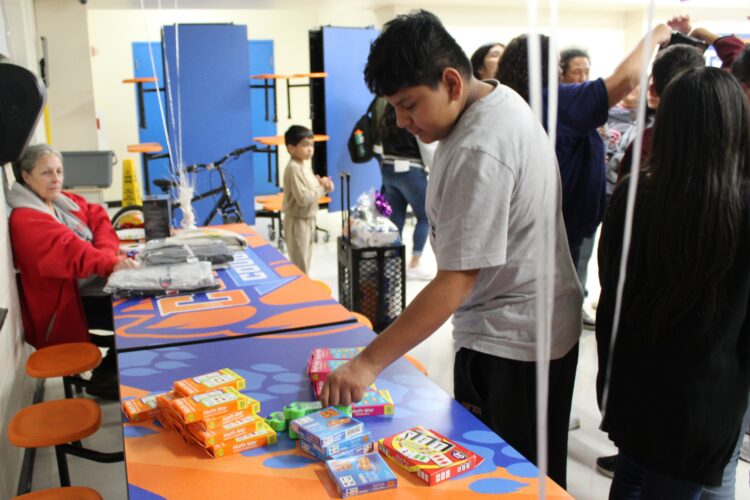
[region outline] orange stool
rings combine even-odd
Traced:
[[[324,282],[319,280],[310,280],[314,283],[322,288],[328,295],[332,295],[332,291],[330,287]]]
[[[89,381],[81,378],[78,374],[95,369],[101,362],[102,356],[98,347],[89,342],[78,342],[54,345],[40,349],[31,354],[26,363],[26,371],[29,376],[36,378],[47,378],[62,377],[65,395],[66,398],[73,398],[72,385],[78,389],[89,386]]]
[[[365,326],[372,330],[373,328],[372,322],[367,317],[360,313],[354,312],[352,312],[352,314],[356,320],[356,322]]]
[[[20,496],[14,497],[14,500],[103,500],[97,491],[86,487],[66,487],[64,488],[55,488],[47,489],[25,494]]]
[[[426,368],[419,360],[412,356],[406,353],[403,357],[408,361],[416,368],[420,371],[426,376],[429,376]]]
[[[66,456],[67,454],[103,463],[112,463],[124,460],[124,452],[103,453],[83,448],[79,441],[97,432],[101,424],[101,410],[96,402],[81,398],[42,402],[22,409],[11,420],[7,433],[9,441],[15,446],[23,448],[34,448],[54,446],[56,455],[61,486],[71,486]]]

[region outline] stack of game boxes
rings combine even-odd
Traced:
[[[222,369],[217,371],[191,378],[175,381],[172,391],[123,402],[123,411],[131,422],[143,420],[147,418],[157,418],[165,428],[173,430],[180,434],[186,442],[199,444],[211,457],[217,458],[277,442],[276,432],[258,414],[260,410],[259,402],[239,392],[245,385],[245,380],[230,369]]]
[[[321,410],[291,421],[289,428],[299,436],[298,447],[301,451],[318,459],[325,461],[330,475],[336,484],[342,498],[373,491],[397,487],[397,479],[377,452],[371,438],[370,432],[365,430],[364,424],[340,408],[328,407]]]
[[[316,399],[319,398],[325,379],[331,372],[351,359],[364,349],[363,347],[354,347],[350,348],[318,348],[312,350],[308,363],[308,373]],[[365,393],[361,401],[352,405],[352,416],[359,417],[385,415],[394,415],[394,406],[389,390],[378,390],[374,384]]]

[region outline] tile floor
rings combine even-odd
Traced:
[[[581,427],[569,434],[568,488],[571,494],[579,500],[599,500],[607,498],[610,481],[594,471],[596,457],[614,453],[615,448],[598,428],[600,417],[595,396],[596,359],[595,340],[592,332],[584,330],[581,338],[579,360],[572,413],[580,418]],[[99,464],[71,457],[69,461],[71,478],[74,484],[89,486],[96,489],[108,500],[127,499],[125,471],[123,464]],[[426,365],[432,379],[448,393],[452,393],[453,344],[450,325],[446,323],[432,337],[410,352]],[[104,451],[114,451],[122,448],[119,405],[102,401],[103,423],[101,430],[85,442],[86,446]],[[325,264],[336,262],[336,247],[333,239],[327,243],[321,242],[315,245],[311,277],[325,281],[331,286],[335,298],[338,293],[336,266]],[[58,485],[57,470],[54,455],[51,449],[42,449],[37,455],[33,486],[34,490]],[[750,464],[740,461],[737,474],[737,498],[750,498]],[[320,214],[319,223],[338,235],[340,220],[337,214]],[[62,388],[60,383],[47,383],[46,399],[62,398]],[[411,300],[424,286],[425,282],[407,281],[407,300]],[[595,262],[590,267],[589,291],[592,297],[598,296]],[[435,268],[434,256],[428,244],[424,254],[424,263]],[[266,221],[261,219],[256,229],[263,234],[267,234]],[[405,232],[408,255],[412,227],[407,225]]]

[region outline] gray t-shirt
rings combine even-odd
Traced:
[[[583,294],[572,263],[561,213],[561,187],[555,152],[546,133],[524,100],[509,88],[492,81],[496,86],[490,94],[475,102],[464,112],[449,135],[441,141],[436,153],[427,191],[426,206],[430,227],[430,236],[440,270],[465,270],[480,269],[474,290],[454,314],[453,325],[457,350],[463,347],[499,357],[522,361],[536,360],[535,267],[536,243],[534,233],[535,215],[542,206],[556,205],[556,231],[554,305],[552,324],[551,359],[557,359],[565,355],[576,343],[581,333],[581,309]]]

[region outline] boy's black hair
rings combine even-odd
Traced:
[[[750,45],[746,45],[743,49],[737,56],[731,68],[732,74],[743,84],[750,85]]]
[[[312,131],[306,127],[298,125],[291,125],[284,135],[286,145],[296,146],[299,142],[306,138],[312,139],[314,135]]]
[[[484,65],[484,60],[491,49],[496,46],[501,46],[504,50],[505,45],[501,43],[497,42],[491,42],[493,43],[488,43],[481,46],[475,50],[470,59],[473,74],[476,78],[480,79],[479,71]]]
[[[509,42],[499,63],[496,78],[503,84],[513,89],[529,103],[528,39],[528,35],[520,35]],[[549,37],[545,35],[540,35],[541,61],[541,68],[542,85],[545,89],[548,84]]]
[[[444,70],[449,67],[454,68],[466,79],[470,79],[472,75],[471,63],[461,48],[435,15],[425,10],[417,10],[405,15],[400,15],[385,24],[382,33],[372,42],[364,74],[365,82],[370,91],[379,96],[389,96],[406,87],[425,85],[433,89],[437,87]]]
[[[686,70],[705,66],[705,61],[700,51],[693,46],[682,44],[669,46],[658,52],[653,64],[651,73],[653,82],[654,90],[657,96],[661,96],[668,84],[678,75]]]
[[[590,56],[585,50],[577,48],[569,48],[564,50],[560,54],[560,65],[561,71],[563,75],[567,72],[571,60],[575,58],[582,57],[586,59],[590,62],[591,60]]]

